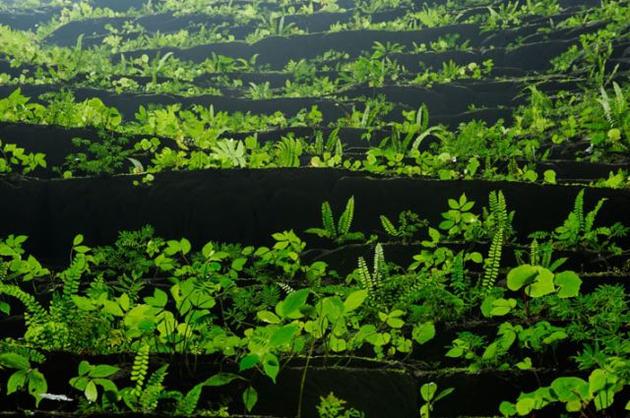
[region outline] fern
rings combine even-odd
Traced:
[[[381,284],[382,279],[385,275],[385,270],[386,266],[384,253],[382,245],[380,243],[375,246],[374,264],[373,267],[372,281],[375,288],[379,288]]]
[[[603,205],[607,199],[601,198],[597,203],[594,209],[589,212],[584,219],[582,226],[584,234],[587,234],[593,231],[594,224],[597,216]]]
[[[370,272],[366,262],[363,257],[359,257],[358,262],[358,270],[359,280],[362,286],[368,291],[369,295],[372,295],[373,289],[374,288]]]
[[[154,372],[147,381],[146,386],[141,395],[141,407],[143,412],[152,412],[157,408],[158,402],[164,389],[163,382],[167,375],[168,364],[162,366]]]
[[[584,214],[584,191],[582,188],[578,194],[575,199],[573,212],[578,222],[580,231],[584,230],[585,219]]]
[[[489,252],[484,271],[484,275],[482,281],[482,292],[485,294],[493,288],[498,277],[500,267],[504,236],[504,230],[500,227],[494,234],[490,247]]]
[[[364,235],[359,232],[350,232],[351,227],[354,216],[355,202],[354,197],[350,197],[347,202],[344,210],[340,216],[336,227],[335,224],[335,218],[331,207],[328,201],[323,202],[321,210],[322,222],[323,228],[310,228],[306,230],[307,233],[316,235],[323,238],[327,238],[333,240],[338,243],[342,243],[355,240],[364,240]]]
[[[397,237],[401,235],[401,233],[394,225],[385,215],[381,215],[380,218],[381,224],[383,228],[387,234],[393,237]]]
[[[147,375],[149,364],[149,346],[145,344],[140,348],[136,354],[132,368],[130,381],[135,382],[135,386],[133,390],[133,394],[138,397],[142,394],[144,383]]]
[[[17,286],[11,285],[0,284],[0,293],[14,298],[20,301],[25,306],[26,312],[26,319],[27,325],[44,322],[49,313],[38,302],[35,297],[24,291]]]
[[[295,292],[295,289],[293,288],[289,285],[288,284],[279,282],[277,284],[287,295]]]
[[[343,236],[349,233],[352,223],[354,215],[354,195],[347,200],[346,207],[344,211],[341,215],[339,219],[337,231],[340,236]]]
[[[329,202],[325,201],[322,205],[321,211],[322,213],[322,223],[326,232],[329,238],[333,238],[337,235],[337,231],[335,225],[334,216]]]
[[[180,415],[189,416],[193,414],[197,408],[201,395],[204,384],[202,383],[195,386],[183,397],[178,401],[176,408],[175,414]]]
[[[368,290],[369,297],[374,301],[379,300],[379,291],[382,286],[382,281],[386,273],[385,269],[386,267],[383,249],[380,243],[376,245],[375,250],[373,266],[373,270],[371,273],[364,258],[359,256],[358,263],[358,271],[359,281],[364,289]]]

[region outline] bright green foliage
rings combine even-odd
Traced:
[[[70,385],[76,389],[82,391],[89,402],[97,402],[99,394],[97,386],[100,386],[105,394],[116,400],[118,393],[118,389],[114,383],[109,379],[120,370],[118,367],[107,365],[92,365],[86,361],[82,361],[79,365],[79,376],[70,379]]]
[[[0,368],[5,369],[16,369],[10,376],[7,382],[7,396],[17,391],[27,388],[28,392],[35,400],[36,407],[42,399],[42,394],[46,393],[48,388],[46,379],[42,373],[36,368],[32,367],[31,362],[28,357],[12,352],[4,352],[0,354]]]
[[[448,388],[443,390],[438,393],[437,390],[437,384],[433,382],[429,382],[422,385],[420,389],[421,398],[425,402],[420,409],[420,418],[430,418],[435,406],[435,403],[446,397],[454,392],[454,388]]]
[[[361,418],[365,416],[362,412],[360,412],[353,408],[346,407],[347,402],[338,398],[331,392],[325,397],[320,397],[320,402],[317,406],[317,411],[319,418]]]
[[[324,202],[321,209],[322,217],[322,228],[311,228],[306,230],[307,233],[314,234],[320,237],[330,239],[338,243],[344,243],[352,241],[360,241],[364,239],[363,233],[357,232],[351,232],[351,228],[355,209],[354,197],[350,197],[347,202],[344,210],[336,223],[332,209],[328,201]]]

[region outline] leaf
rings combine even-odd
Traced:
[[[91,377],[98,378],[103,378],[108,377],[116,373],[120,370],[118,367],[107,365],[98,365],[93,368],[89,374]]]
[[[257,314],[257,318],[262,321],[266,323],[273,324],[277,324],[281,323],[281,321],[279,317],[273,313],[269,311],[259,311]]]
[[[525,289],[525,293],[530,296],[534,298],[541,297],[549,294],[554,292],[555,288],[553,280],[554,276],[553,273],[546,269],[540,268],[540,272],[536,279],[537,280]]]
[[[509,290],[516,291],[520,290],[524,286],[532,282],[538,273],[535,267],[528,264],[524,264],[513,269],[508,273],[507,278],[507,286]]]
[[[204,385],[213,387],[217,387],[226,385],[237,379],[244,379],[240,376],[232,373],[218,373],[208,378],[204,383]]]
[[[561,402],[580,401],[588,399],[589,395],[589,383],[580,378],[576,377],[561,377],[554,380],[551,385],[551,388]]]
[[[278,359],[276,356],[270,353],[267,353],[263,360],[263,369],[266,375],[270,377],[273,382],[276,383],[276,379],[279,372],[280,367]]]
[[[559,273],[555,275],[554,282],[559,288],[557,295],[561,298],[569,298],[578,296],[582,282],[582,281],[576,273],[572,271],[565,271]]]
[[[507,280],[507,285],[510,290],[516,291],[525,286],[525,293],[529,296],[536,298],[552,293],[555,289],[553,281],[555,275],[549,270],[543,267],[524,264],[513,269],[508,273]]]
[[[309,294],[311,290],[307,289],[301,289],[290,294],[286,297],[284,301],[279,302],[276,306],[276,312],[280,317],[285,318],[297,319],[302,317],[300,310],[305,304]]]
[[[510,417],[516,415],[517,413],[516,405],[512,403],[506,401],[502,401],[499,407],[499,410],[503,416],[508,417]]]
[[[8,352],[0,354],[0,365],[11,368],[24,370],[30,368],[30,364],[29,360],[25,357],[15,353]]]
[[[93,381],[89,381],[86,386],[84,393],[88,401],[93,402],[97,401],[98,393],[97,388],[94,382]]]
[[[608,376],[606,371],[602,369],[595,369],[591,373],[589,377],[589,388],[590,392],[595,393],[600,391],[604,389],[606,385],[607,380],[607,376]]]
[[[270,345],[273,347],[277,347],[285,345],[290,343],[295,335],[299,330],[299,326],[296,324],[289,324],[282,327],[275,331],[270,340]]]
[[[368,297],[369,293],[367,289],[362,289],[364,290],[359,290],[351,293],[344,302],[344,311],[349,312],[353,311],[363,304],[367,297]]]
[[[492,309],[490,311],[490,316],[503,316],[507,314],[516,307],[517,303],[516,299],[510,298],[508,299],[500,298],[493,301],[492,305]]]
[[[420,344],[424,344],[434,338],[436,332],[434,324],[432,321],[429,321],[424,323],[414,326],[412,333],[412,337],[416,342]]]
[[[252,368],[260,362],[260,357],[256,354],[251,353],[242,358],[239,363],[239,371],[242,371],[247,370]]]
[[[7,382],[7,396],[21,389],[25,385],[27,375],[26,370],[18,370],[12,374],[9,378]]]
[[[41,399],[41,394],[46,393],[48,388],[46,380],[43,374],[37,369],[32,369],[28,374],[28,388],[29,392],[32,396],[36,398],[36,405],[37,407]]]
[[[73,240],[73,247],[79,246],[84,240],[84,239],[83,235],[79,234],[75,236]]]
[[[433,402],[436,402],[444,398],[449,395],[455,391],[455,389],[451,387],[443,390],[434,398]]]
[[[242,395],[243,402],[248,413],[252,411],[258,400],[258,395],[256,390],[251,386],[247,387],[249,388],[246,388]]]
[[[422,398],[425,402],[429,402],[433,400],[433,396],[434,397],[437,390],[437,384],[433,382],[428,382],[430,383],[423,384],[421,387],[420,391]]]
[[[91,299],[86,297],[76,295],[72,295],[71,298],[79,310],[90,311],[97,309],[97,308]]]
[[[158,288],[154,288],[153,296],[151,296],[144,298],[145,303],[153,307],[160,308],[164,308],[168,301],[168,297],[167,293],[162,290]]]

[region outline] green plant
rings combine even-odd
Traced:
[[[310,228],[306,230],[307,233],[317,235],[318,237],[330,239],[339,244],[341,244],[352,241],[360,241],[366,239],[363,233],[350,231],[354,215],[355,204],[354,201],[354,195],[348,199],[344,210],[336,223],[333,212],[329,202],[324,202],[321,208],[322,222],[323,228]]]
[[[364,414],[353,408],[348,408],[345,406],[347,402],[338,398],[331,392],[325,397],[320,397],[320,401],[317,407],[317,412],[320,418],[357,418],[364,417]]]
[[[421,406],[420,411],[420,418],[430,418],[435,406],[435,403],[446,397],[454,392],[454,388],[449,388],[442,390],[438,393],[437,390],[437,384],[433,382],[429,382],[422,385],[420,389],[420,392],[422,399],[425,403]]]
[[[20,175],[26,175],[34,171],[39,168],[46,168],[47,164],[45,154],[41,153],[26,153],[24,148],[19,147],[14,144],[3,144],[0,139],[0,175],[16,173]]]
[[[596,226],[596,219],[606,200],[605,198],[599,200],[593,209],[585,213],[584,200],[584,190],[580,190],[576,197],[573,207],[567,218],[562,225],[556,228],[551,234],[545,232],[532,234],[532,238],[550,238],[558,248],[564,249],[579,248],[604,253],[620,254],[621,250],[615,242],[615,238],[619,238],[625,236],[629,228],[619,223],[612,224],[611,226]]]
[[[443,219],[439,226],[440,229],[446,232],[449,238],[455,238],[463,236],[472,228],[480,222],[478,216],[471,212],[476,202],[468,200],[468,199],[464,193],[457,199],[448,199],[449,210],[441,215]]]
[[[422,219],[414,212],[406,210],[400,213],[398,217],[398,226],[394,225],[387,216],[381,215],[379,218],[384,231],[391,237],[402,239],[403,242],[409,242],[417,232],[428,225],[427,221]]]
[[[558,377],[548,386],[543,386],[532,392],[520,394],[516,403],[502,402],[500,406],[500,411],[505,417],[520,416],[527,416],[552,404],[557,403],[563,404],[568,413],[578,413],[584,416],[590,416],[590,411],[594,408],[595,414],[591,416],[600,416],[614,404],[616,395],[622,391],[629,384],[627,372],[628,361],[620,358],[610,358],[603,367],[594,369],[588,377],[588,381],[578,377]],[[625,409],[627,410],[630,405],[626,405]]]
[[[38,406],[48,388],[47,382],[43,374],[36,368],[32,366],[30,359],[22,355],[12,352],[4,352],[0,354],[0,368],[16,369],[10,376],[7,382],[7,396],[19,390],[27,388],[29,393],[35,400],[36,407]]]
[[[82,391],[86,399],[90,402],[97,402],[99,396],[98,389],[99,385],[103,391],[103,397],[108,397],[110,402],[117,400],[118,394],[118,388],[109,378],[119,372],[120,368],[106,364],[100,365],[92,365],[87,361],[83,360],[79,365],[78,371],[79,375],[70,379],[70,385],[76,389]]]

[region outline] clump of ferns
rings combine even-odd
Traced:
[[[77,253],[78,243],[73,248],[74,256],[70,266],[55,277],[61,281],[61,290],[56,290],[52,295],[47,309],[32,295],[16,285],[6,284],[0,284],[0,294],[16,299],[24,305],[27,329],[24,335],[24,339],[35,347],[51,351],[57,350],[78,351],[85,349],[93,349],[101,343],[106,345],[107,333],[102,329],[108,325],[100,315],[78,309],[72,297],[78,294],[81,279],[85,273],[89,271],[93,260],[86,247],[82,246]]]
[[[494,288],[500,272],[502,255],[504,246],[508,240],[514,233],[512,226],[513,212],[508,215],[507,206],[503,193],[500,191],[490,193],[489,203],[488,231],[492,238],[487,256],[484,261],[484,269],[482,278],[479,282],[478,295],[482,298],[488,295]]]

